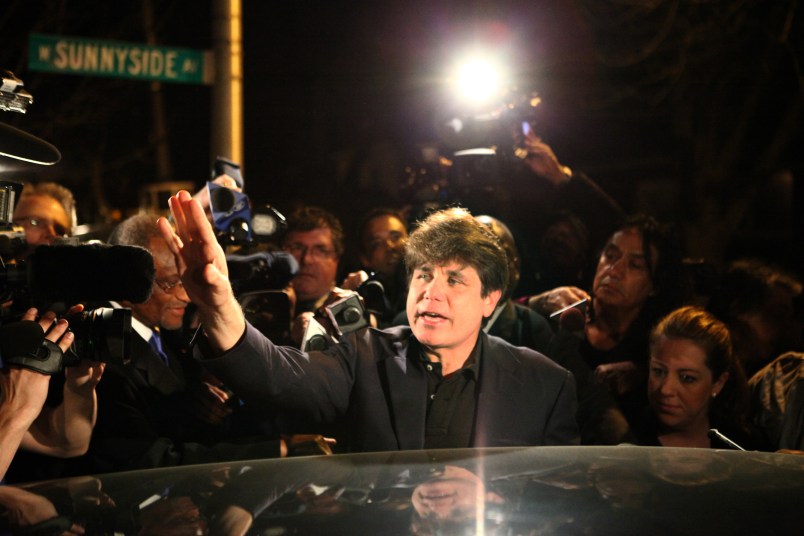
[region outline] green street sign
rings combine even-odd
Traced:
[[[28,67],[32,70],[63,73],[193,84],[208,84],[212,82],[211,54],[196,50],[170,47],[162,47],[115,41],[40,34],[30,34],[29,39]]]

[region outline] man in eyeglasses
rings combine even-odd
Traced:
[[[288,229],[282,241],[283,249],[291,253],[299,263],[299,271],[292,282],[297,301],[295,314],[315,311],[325,304],[334,288],[340,257],[343,252],[343,230],[340,221],[331,213],[321,208],[313,206],[302,206],[292,212],[288,219]]]
[[[151,467],[169,466],[258,457],[275,457],[280,455],[280,441],[263,439],[246,445],[226,442],[228,430],[222,425],[232,410],[225,392],[216,386],[219,382],[203,382],[196,366],[183,357],[176,344],[190,300],[180,280],[175,260],[164,239],[155,227],[156,215],[143,213],[126,219],[115,228],[108,240],[111,244],[145,247],[154,256],[155,278],[151,297],[143,303],[122,302],[113,306],[129,307],[132,311],[131,360],[127,365],[108,364],[107,371],[108,384],[98,392],[99,406],[98,421],[90,448],[93,472],[102,472]]]
[[[336,216],[322,208],[314,206],[300,206],[288,216],[288,230],[282,239],[282,248],[293,255],[299,265],[299,271],[291,283],[296,302],[293,311],[294,319],[291,335],[292,343],[298,346],[302,341],[306,329],[312,318],[319,322],[333,335],[335,334],[324,311],[324,307],[348,296],[351,292],[335,285],[341,255],[344,250],[344,235],[341,223]],[[367,276],[356,273],[349,276],[355,278],[350,288],[356,288]]]
[[[48,245],[53,243],[55,239],[70,236],[75,223],[75,201],[72,192],[61,185],[51,182],[25,184],[14,211],[12,223],[24,229],[26,242],[30,248],[40,245]]]

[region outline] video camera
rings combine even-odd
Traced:
[[[286,219],[281,213],[269,205],[252,206],[248,197],[242,192],[216,184],[210,181],[207,185],[216,236],[222,245],[242,245],[254,242],[266,242],[277,238],[287,227]],[[224,175],[231,177],[242,191],[244,184],[239,165],[223,157],[218,157],[213,166],[212,179]]]
[[[292,305],[290,297],[285,289],[298,271],[298,263],[291,254],[283,251],[274,251],[270,252],[259,252],[247,255],[227,255],[227,264],[232,287],[248,321],[257,329],[273,340],[285,340],[290,333]]]
[[[44,374],[55,374],[65,367],[78,365],[81,358],[97,361],[125,364],[129,363],[129,352],[131,337],[131,309],[100,308],[65,316],[75,337],[72,346],[63,355],[55,343],[45,340],[45,334],[38,323],[33,321],[19,321],[3,324],[0,328],[0,361],[3,365],[10,364],[31,369]]]
[[[57,311],[67,303],[118,301],[144,302],[150,297],[154,276],[153,258],[147,250],[131,246],[111,246],[103,244],[77,245],[76,239],[67,239],[55,245],[38,247],[23,260],[23,253],[29,253],[24,231],[13,224],[13,213],[23,189],[21,184],[11,181],[0,181],[0,303],[14,302],[0,311],[0,357],[7,363],[15,363],[49,373],[77,363],[79,355],[88,359],[124,363],[128,361],[131,329],[131,311],[124,309],[97,309],[71,315],[67,318],[75,337],[71,350],[63,357],[46,344],[41,328],[36,322],[17,320],[21,311],[31,305]],[[0,155],[36,164],[49,165],[57,163],[62,155],[49,143],[0,122]],[[0,110],[23,113],[34,100],[14,74],[4,70],[0,87]]]
[[[452,164],[450,180],[454,188],[474,188],[500,184],[516,161],[528,157],[522,146],[524,138],[531,131],[541,100],[537,92],[524,92],[512,87],[480,107],[465,107],[458,103],[449,103],[437,117],[436,130],[442,141],[452,152],[451,158]]]
[[[286,340],[290,334],[292,306],[291,299],[285,289],[298,270],[298,264],[291,254],[281,251],[261,251],[252,253],[227,254],[227,264],[233,289],[247,319],[254,327],[273,340]],[[241,191],[208,182],[207,184],[214,227],[219,243],[224,246],[240,246],[246,253],[259,244],[277,240],[287,227],[286,218],[270,205],[252,206],[248,197]],[[240,190],[245,186],[239,164],[218,156],[212,168],[212,179],[225,174],[233,179]]]
[[[72,246],[39,246],[26,260],[5,262],[0,258],[0,301],[14,301],[10,308],[3,309],[2,329],[19,329],[20,321],[12,321],[28,305],[37,305],[40,310],[49,309],[57,311],[67,303],[118,301],[144,302],[149,298],[153,286],[154,268],[152,256],[147,250],[133,246],[114,246],[103,244],[88,244]],[[66,317],[75,336],[71,351],[64,355],[63,366],[76,365],[79,357],[123,364],[129,362],[131,329],[131,309],[98,308]],[[67,267],[71,268],[70,276],[64,276]],[[4,353],[3,360],[9,362]]]

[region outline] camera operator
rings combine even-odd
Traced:
[[[0,372],[0,480],[4,477],[18,448],[60,458],[74,457],[86,453],[96,418],[96,398],[95,389],[105,368],[103,363],[83,360],[80,365],[66,368],[62,403],[54,409],[45,405],[51,376],[31,369],[4,363]],[[45,334],[45,340],[57,344],[61,353],[67,351],[73,341],[74,335],[67,330],[69,324],[63,319],[57,319],[55,313],[49,311],[39,318],[38,323]],[[22,316],[22,321],[34,321],[38,310],[30,309]],[[7,324],[5,335],[11,336],[13,324]],[[83,308],[77,305],[71,312],[78,312]],[[8,341],[2,341],[5,348]]]
[[[63,186],[52,182],[30,183],[24,185],[20,198],[14,210],[12,222],[24,229],[26,242],[29,248],[33,248],[39,245],[52,244],[56,238],[70,236],[75,223],[75,201],[72,192]]]

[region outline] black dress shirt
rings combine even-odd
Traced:
[[[477,383],[481,350],[481,345],[477,344],[462,368],[446,376],[442,376],[442,366],[440,362],[430,362],[422,350],[419,354],[427,377],[427,409],[425,425],[425,448],[464,448],[472,446],[477,396]]]

